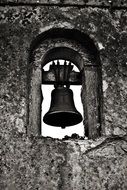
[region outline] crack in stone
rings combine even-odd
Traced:
[[[119,136],[112,136],[107,138],[100,144],[95,147],[89,149],[85,151],[85,154],[87,154],[92,151],[97,150],[100,148],[101,148],[106,145],[113,142],[118,141],[123,141],[127,142],[127,138],[126,140],[127,136],[127,135],[121,137]]]

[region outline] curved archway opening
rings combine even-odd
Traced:
[[[30,63],[33,59],[33,52],[44,40],[49,39],[62,39],[71,40],[76,42],[82,45],[91,56],[91,60],[92,60],[98,64],[100,63],[100,59],[99,52],[96,46],[95,45],[94,41],[86,34],[76,29],[72,29],[58,28],[53,28],[40,34],[32,41],[30,46],[29,61]]]
[[[66,60],[72,62],[75,66],[76,64],[75,70],[76,68],[76,67],[80,70],[82,69],[83,65],[83,61],[82,61],[83,59],[80,54],[76,51],[70,48],[66,47],[56,47],[54,48],[53,48],[46,52],[47,53],[43,56],[42,61],[42,67],[43,67],[48,63],[53,60]]]
[[[84,114],[84,120],[85,134],[90,138],[95,138],[99,137],[101,133],[102,107],[102,91],[101,72],[101,68],[99,52],[96,47],[92,39],[88,35],[83,33],[80,31],[73,29],[56,28],[47,31],[37,36],[37,38],[31,43],[29,55],[28,68],[28,125],[31,131],[33,131],[29,133],[37,135],[40,134],[41,128],[40,126],[41,122],[41,115],[40,117],[41,109],[41,103],[43,99],[41,91],[42,77],[42,68],[50,61],[58,59],[62,59],[70,61],[74,63],[82,73],[82,89],[81,96]]]

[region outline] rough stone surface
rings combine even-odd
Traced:
[[[19,189],[24,190],[30,190],[35,189],[44,190],[42,189],[51,190],[62,190],[66,189],[71,190],[71,189],[76,190],[78,189],[85,190],[83,189],[90,190],[96,189],[101,190],[106,190],[119,189],[126,190],[127,186],[127,137],[119,138],[121,137],[107,138],[106,140],[103,138],[97,141],[84,141],[78,140],[72,141],[67,141],[63,142],[58,140],[54,140],[49,138],[37,138],[33,137],[29,138],[25,136],[17,135],[12,135],[14,136],[7,139],[1,137],[1,142],[3,146],[1,149],[0,164],[1,168],[0,173],[1,173],[0,188],[2,190],[15,190]]]
[[[0,99],[0,174],[0,190],[30,190],[34,189],[43,190],[41,189],[50,190],[91,190],[95,189],[100,190],[127,190],[127,185],[127,116],[127,38],[127,13],[125,9],[117,10],[94,8],[90,7],[86,8],[47,6],[43,7],[35,6],[11,6],[0,7]],[[77,140],[61,141],[53,139],[40,137],[29,137],[26,135],[27,127],[27,86],[26,82],[27,74],[27,68],[29,49],[31,42],[41,33],[49,29],[58,27],[71,29],[74,28],[88,34],[95,44],[100,52],[100,57],[102,65],[103,95],[103,102],[104,106],[103,111],[104,118],[103,125],[104,133],[107,137],[100,138],[95,141],[85,140]]]
[[[44,4],[49,5],[72,5],[72,6],[76,5],[83,6],[81,5],[86,6],[93,6],[97,7],[95,6],[110,7],[127,7],[127,3],[126,0],[98,0],[94,1],[96,0],[72,0],[74,1],[70,0],[0,0],[0,4],[13,4],[13,3],[18,5],[19,4],[41,4],[46,5]]]
[[[106,135],[110,135],[113,134],[118,135],[119,133],[125,135],[127,130],[126,106],[127,88],[127,83],[126,76],[127,78],[126,51],[127,53],[126,44],[126,33],[127,29],[126,27],[127,15],[125,10],[117,10],[109,13],[109,10],[94,8],[83,8],[81,9],[69,7],[65,8],[51,7],[26,7],[9,7],[1,8],[0,20],[1,20],[1,70],[1,94],[2,100],[1,104],[2,112],[2,124],[5,123],[5,127],[0,128],[8,131],[16,128],[14,124],[17,118],[23,119],[22,126],[26,127],[26,105],[27,91],[26,76],[29,48],[32,41],[38,34],[52,28],[67,28],[71,29],[74,28],[82,31],[90,36],[93,40],[100,52],[100,56],[102,65],[102,79],[106,82],[107,86],[103,93],[104,98],[104,123],[103,121]],[[8,120],[9,126],[6,125],[6,117]]]

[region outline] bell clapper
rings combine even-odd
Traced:
[[[65,126],[61,126],[62,129],[65,129],[67,127]]]

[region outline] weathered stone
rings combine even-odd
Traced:
[[[100,44],[104,47],[100,51],[102,66],[103,73],[102,78],[106,83],[108,87],[104,92],[104,106],[105,124],[106,134],[113,134],[115,127],[120,129],[121,133],[125,134],[127,129],[126,124],[126,96],[127,92],[126,87],[127,86],[126,77],[127,70],[126,69],[126,30],[126,26],[124,23],[124,19],[126,22],[127,13],[123,10],[119,10],[111,13],[107,10],[99,9],[96,8],[92,9],[83,9],[71,8],[45,7],[44,9],[37,7],[34,8],[30,7],[14,7],[9,9],[5,8],[1,8],[1,77],[1,91],[3,111],[7,109],[4,105],[8,104],[9,108],[13,110],[9,112],[8,119],[13,114],[14,117],[14,111],[17,115],[17,101],[22,101],[22,98],[26,98],[26,75],[28,51],[31,42],[33,38],[43,31],[47,30],[47,23],[52,28],[57,27],[68,28],[72,28],[74,27],[79,30],[80,29],[89,35],[94,40],[96,45]],[[17,85],[20,87],[17,90]],[[19,108],[20,110],[20,105],[18,102]],[[16,105],[16,109],[15,110],[14,105]],[[75,16],[75,12],[77,13]],[[16,101],[15,103],[12,101]],[[116,129],[115,132],[116,135]]]
[[[116,10],[90,7],[81,8],[70,6],[65,7],[53,6],[25,6],[0,6],[0,99],[0,175],[0,190],[28,190],[32,189],[59,190],[79,190],[87,189],[91,190],[95,189],[100,190],[127,190],[127,137],[125,136],[127,133],[127,65],[127,12],[123,9]],[[100,57],[102,66],[103,98],[103,118],[102,122],[103,134],[107,136],[94,140],[75,140],[70,139],[66,141],[41,137],[27,137],[28,129],[27,123],[28,117],[27,99],[28,95],[27,75],[28,58],[30,46],[32,42],[39,34],[53,28],[63,28],[80,30],[90,36],[100,53]],[[81,4],[90,3],[96,6],[100,5],[104,2],[104,6],[108,6],[107,1],[77,1]],[[114,1],[115,6],[121,6],[119,3],[123,2],[126,7],[126,1],[118,1],[117,5]],[[65,4],[71,4],[73,1],[64,1]],[[1,1],[0,3],[7,3],[10,1]],[[60,3],[57,1],[50,1],[51,3]],[[47,48],[50,44],[46,44],[44,48]],[[35,60],[39,60],[37,56]],[[42,3],[49,3],[45,1]]]
[[[89,6],[98,7],[96,6],[103,7],[109,7],[113,8],[118,7],[122,7],[120,8],[125,7],[123,8],[127,7],[127,3],[126,0],[115,0],[117,1],[109,0],[95,0],[97,1],[91,0],[72,0],[74,1],[70,0],[1,0],[0,3],[1,4],[11,4],[9,5],[18,4],[16,5],[25,4],[23,5],[28,4],[34,4],[51,5],[68,5],[75,6],[73,5],[82,6]]]
[[[98,141],[69,141],[63,142],[58,140],[54,140],[49,138],[29,138],[24,136],[17,135],[12,137],[7,140],[1,137],[2,144],[5,145],[1,149],[1,179],[0,188],[3,189],[23,189],[21,190],[30,189],[73,189],[92,189],[94,188],[107,190],[108,189],[121,189],[125,190],[127,186],[127,180],[126,182],[127,172],[126,174],[127,156],[126,151],[123,147],[127,147],[127,144],[124,138],[123,139],[117,138],[110,138],[106,140],[102,139]]]

